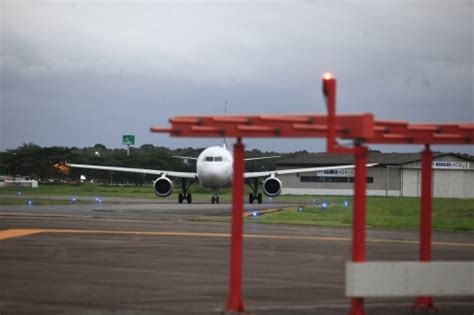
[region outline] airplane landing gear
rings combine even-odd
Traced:
[[[211,197],[211,203],[214,204],[214,203],[219,204],[219,202],[218,189],[216,188],[214,192],[214,196]]]
[[[249,193],[249,203],[253,204],[256,199],[259,204],[262,204],[263,201],[262,197],[262,193],[257,193],[255,196],[253,193]]]
[[[178,197],[178,201],[179,203],[183,203],[184,200],[186,200],[188,204],[192,203],[192,194],[190,193],[179,193]]]
[[[182,178],[181,181],[181,188],[182,192],[178,194],[178,202],[182,204],[185,199],[189,205],[190,204],[192,203],[192,194],[190,193],[188,193],[189,187],[190,188],[194,181],[191,181],[188,186],[185,178]]]
[[[258,190],[258,185],[259,183],[258,178],[254,178],[253,184],[252,184],[248,182],[247,183],[252,190],[252,193],[249,194],[249,203],[252,204],[253,204],[256,199],[259,204],[262,204],[263,200],[262,197],[262,193],[259,193]]]

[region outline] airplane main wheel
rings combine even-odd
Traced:
[[[186,197],[187,203],[190,204],[192,203],[192,197],[191,193],[188,193]]]
[[[258,193],[257,198],[259,204],[262,204],[262,200],[263,202],[262,197],[262,193]]]
[[[220,203],[219,196],[215,196],[217,197],[214,199],[216,199],[216,203],[219,204]]]
[[[178,201],[179,203],[183,203],[183,201],[184,197],[182,193],[179,193],[178,197]]]
[[[254,193],[249,193],[249,203],[252,204],[253,204],[255,198],[253,194]]]

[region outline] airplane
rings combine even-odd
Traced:
[[[154,192],[159,197],[168,197],[172,193],[174,186],[174,181],[170,178],[181,179],[181,191],[178,195],[178,202],[187,201],[188,204],[192,203],[192,194],[188,191],[195,181],[205,187],[209,187],[214,190],[214,194],[211,199],[211,204],[219,203],[219,199],[218,192],[219,188],[230,187],[232,183],[233,171],[233,155],[226,149],[226,143],[222,146],[211,146],[202,151],[197,158],[191,157],[175,156],[179,158],[191,160],[196,160],[196,172],[184,172],[121,167],[67,163],[63,164],[56,164],[57,168],[67,167],[100,170],[126,172],[148,174],[160,176],[153,183]],[[256,201],[260,204],[262,203],[262,193],[258,190],[261,182],[264,194],[270,197],[275,197],[281,194],[282,188],[282,182],[277,176],[281,175],[329,170],[346,169],[354,168],[354,165],[344,165],[340,166],[317,167],[251,172],[244,172],[244,179],[252,191],[249,195],[248,201],[252,204]],[[248,161],[269,158],[275,158],[276,156],[269,157],[249,158],[243,160]],[[377,164],[377,163],[366,164],[368,168]]]

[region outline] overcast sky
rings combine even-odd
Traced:
[[[338,112],[373,112],[378,119],[399,119],[414,122],[474,121],[473,88],[473,1],[307,1],[271,3],[180,2],[176,3],[151,2],[69,1],[10,1],[0,0],[1,35],[0,60],[0,151],[30,142],[45,146],[91,146],[99,142],[109,147],[121,147],[122,134],[135,134],[137,146],[148,143],[168,147],[203,146],[222,143],[219,139],[184,139],[149,133],[150,126],[168,126],[168,117],[186,114],[222,114],[227,99],[230,114],[289,113],[325,113],[321,91],[321,74],[328,70],[334,73],[338,81]],[[325,140],[261,140],[246,141],[247,147],[286,152],[294,150],[320,151],[324,149]],[[435,148],[474,154],[473,145]],[[382,151],[419,151],[421,146],[403,147],[383,146]]]

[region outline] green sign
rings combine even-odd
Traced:
[[[133,135],[123,135],[122,138],[123,145],[134,145],[135,143],[135,136]]]

